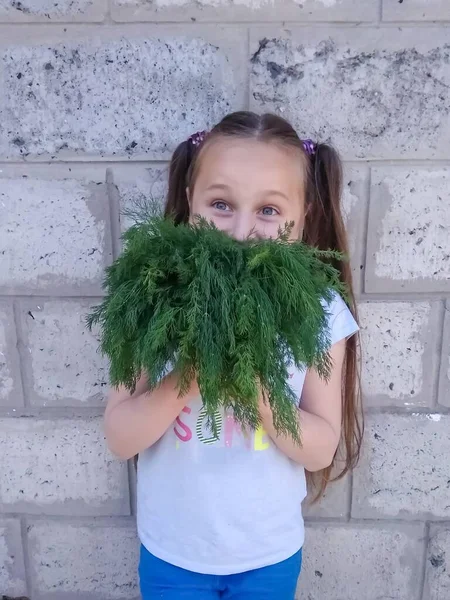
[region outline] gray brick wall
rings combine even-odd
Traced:
[[[367,428],[362,463],[355,473],[331,487],[319,506],[307,507],[308,533],[299,597],[314,600],[450,600],[450,324],[448,306],[450,287],[450,2],[444,0],[50,0],[0,0],[0,473],[0,594],[26,595],[33,600],[128,600],[137,599],[134,470],[113,460],[105,448],[101,426],[107,366],[96,352],[96,337],[83,329],[83,313],[100,297],[102,270],[120,250],[120,233],[128,224],[119,211],[138,195],[162,195],[169,156],[178,140],[217,121],[224,113],[234,109],[276,110],[293,121],[302,135],[336,142],[345,160],[344,210],[351,237],[352,261],[362,320],[364,394],[367,408]]]

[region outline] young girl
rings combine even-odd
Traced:
[[[289,380],[299,399],[298,419],[301,425],[302,445],[276,434],[269,405],[260,401],[261,427],[245,436],[228,413],[218,416],[219,435],[215,438],[207,427],[197,384],[194,380],[188,393],[180,399],[174,372],[168,373],[157,389],[148,393],[144,374],[132,396],[124,388],[110,392],[105,419],[107,441],[112,451],[123,460],[138,455],[138,531],[142,543],[139,573],[143,600],[211,600],[220,598],[238,600],[293,600],[301,566],[304,531],[301,504],[307,494],[305,470],[320,496],[327,484],[340,446],[344,473],[354,466],[359,454],[362,430],[356,385],[356,324],[354,300],[349,308],[339,296],[328,307],[332,345],[330,350],[333,366],[330,379],[325,383],[314,370],[300,371],[292,367]],[[346,236],[340,209],[341,165],[336,153],[330,146],[300,140],[293,128],[279,116],[239,112],[226,117],[208,133],[196,133],[177,147],[171,162],[166,214],[173,215],[177,223],[189,222],[199,214],[236,239],[276,237],[280,227],[293,222],[292,236],[316,247],[347,252]],[[350,265],[341,261],[336,266],[351,290]]]

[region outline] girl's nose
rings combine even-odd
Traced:
[[[256,237],[256,223],[254,218],[252,218],[252,215],[246,214],[236,214],[233,224],[232,236],[236,239],[242,241],[250,237]]]

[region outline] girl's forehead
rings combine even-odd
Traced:
[[[252,139],[230,138],[219,138],[208,143],[200,154],[199,158],[197,184],[201,185],[212,179],[221,177],[232,181],[257,176],[263,184],[266,180],[282,181],[303,179],[303,167],[300,152],[294,148],[289,148],[280,144]]]

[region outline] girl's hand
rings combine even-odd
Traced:
[[[125,460],[132,457],[151,446],[161,438],[189,402],[198,397],[199,391],[197,381],[193,380],[189,389],[186,394],[180,397],[178,383],[178,375],[173,371],[164,377],[155,389],[148,391],[148,379],[144,374],[137,383],[135,391],[132,395],[124,388],[114,389],[110,391],[105,414],[105,432],[109,448],[116,456]]]
[[[340,440],[341,430],[342,408],[342,368],[345,356],[346,342],[343,340],[333,345],[330,351],[333,367],[331,375],[328,381],[324,381],[315,370],[308,370],[302,393],[301,405],[298,409],[298,417],[301,434],[301,445],[297,444],[290,436],[279,435],[273,425],[272,411],[261,395],[259,404],[262,423],[265,430],[279,450],[294,461],[303,465],[310,472],[323,470],[332,464]]]

